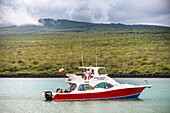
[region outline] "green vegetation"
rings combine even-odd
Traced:
[[[156,74],[154,73],[165,74],[170,74],[170,30],[105,30],[101,31],[99,30],[97,31],[71,32],[55,32],[32,34],[18,34],[10,33],[6,34],[0,31],[0,74],[13,74],[22,73],[33,74],[48,73],[46,74],[58,73],[58,70],[63,67],[69,72],[79,73],[80,71],[77,67],[82,66],[80,43],[83,49],[85,67],[91,65],[95,66],[95,62],[96,46],[98,51],[98,66],[102,66],[106,67],[108,73],[125,73],[135,74],[133,73],[142,74],[149,73]]]

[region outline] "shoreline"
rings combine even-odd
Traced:
[[[67,77],[66,75],[56,74],[0,74],[0,78],[67,78]],[[109,77],[114,78],[170,78],[170,74],[108,74]]]

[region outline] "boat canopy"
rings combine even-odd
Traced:
[[[98,70],[102,68],[106,68],[104,67],[95,67],[89,66],[91,67],[77,67],[79,68],[88,70],[85,72],[88,73],[93,73],[94,76],[99,76]]]

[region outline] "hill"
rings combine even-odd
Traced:
[[[80,72],[77,67],[82,66],[81,54],[80,45],[80,37],[82,41],[82,45],[84,56],[85,66],[95,65],[95,50],[94,48],[98,47],[98,66],[102,66],[106,67],[106,71],[110,74],[114,73],[119,74],[154,74],[163,75],[170,74],[170,28],[168,27],[148,25],[133,25],[115,24],[113,23],[109,24],[80,22],[68,20],[55,19],[40,19],[39,22],[43,25],[39,26],[32,25],[16,26],[12,26],[0,27],[0,74],[7,74],[11,75],[20,74],[56,74],[61,67],[65,68],[69,72],[81,73]]]
[[[83,30],[100,29],[165,29],[169,27],[158,26],[152,25],[127,25],[119,23],[118,24],[112,23],[110,24],[96,23],[80,22],[71,20],[61,19],[53,20],[55,19],[40,19],[39,22],[43,24],[46,27],[54,28],[59,29],[79,29]]]
[[[49,19],[39,19],[39,22],[43,25],[32,25],[14,26],[1,26],[0,29],[1,34],[16,34],[14,33],[23,34],[27,34],[34,33],[32,34],[53,32],[64,31],[81,31],[98,30],[159,30],[170,29],[170,27],[161,26],[149,25],[127,25],[119,23],[117,24],[113,23],[107,24],[100,23],[96,23],[80,22],[71,20],[61,19],[56,19],[58,20],[47,18]]]

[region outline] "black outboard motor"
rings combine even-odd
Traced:
[[[47,91],[46,90],[45,95],[46,100],[51,101],[52,99],[52,92],[51,91]]]

